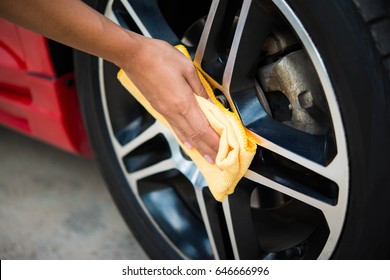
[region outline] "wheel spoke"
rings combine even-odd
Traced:
[[[191,161],[188,160],[181,156],[176,155],[174,159],[176,167],[191,183],[195,189],[203,189],[207,184],[204,177],[203,176],[200,172],[196,165]]]
[[[137,171],[132,173],[129,175],[129,179],[136,181],[153,176],[154,175],[161,173],[166,172],[170,170],[175,169],[175,165],[171,159],[169,159],[157,163]]]
[[[263,254],[263,250],[259,246],[258,238],[256,234],[251,212],[251,206],[250,202],[252,189],[246,180],[242,180],[236,188],[235,192],[226,199],[223,203],[223,210],[227,225],[231,244],[235,259],[260,259]]]
[[[229,56],[223,80],[223,87],[229,90],[232,99],[234,99],[236,93],[240,92],[248,88],[253,88],[253,81],[255,77],[263,46],[266,38],[269,34],[271,30],[273,21],[270,15],[265,8],[260,5],[258,1],[248,0],[244,0],[240,13]]]
[[[214,0],[211,7],[195,58],[195,63],[201,67],[212,79],[222,85],[222,79],[228,90],[231,83],[235,85],[244,85],[242,78],[244,77],[248,78],[255,75],[255,67],[258,61],[261,51],[262,44],[270,30],[271,26],[271,19],[257,1],[248,0],[242,1]]]
[[[259,149],[250,167],[250,171],[246,175],[247,178],[266,186],[286,194],[317,208],[324,203],[330,205],[336,205],[345,198],[341,196],[343,191],[340,187],[346,184],[347,168],[340,168],[345,161],[346,155],[340,152],[328,166],[323,166],[309,160],[298,157],[289,151],[282,151],[277,147],[276,149],[278,153],[272,151],[264,148]]]
[[[280,183],[276,180],[269,179],[269,178],[253,171],[249,170],[245,177],[257,183],[270,188],[278,192],[280,192],[305,203],[316,208],[321,209],[325,207],[330,204],[323,201],[324,199],[316,193],[308,193],[307,188],[305,186],[297,184],[297,188],[293,188],[287,184],[285,185]]]
[[[122,157],[122,158],[129,154],[132,151],[157,135],[163,132],[163,128],[159,122],[155,122],[152,126],[149,127],[136,137],[124,145],[120,145],[116,148],[118,156]]]
[[[302,157],[323,165],[327,164],[333,158],[335,151],[335,146],[331,141],[329,134],[321,135],[314,135],[298,130],[275,120],[269,115],[263,107],[258,98],[254,88],[239,92],[239,98],[234,99],[235,106],[245,127],[266,140],[273,143],[277,146],[283,149],[279,150],[288,150]],[[263,142],[261,139],[259,142]]]
[[[229,35],[231,38],[232,29],[235,23],[235,18],[239,8],[240,1],[218,0],[213,0],[202,35],[198,46],[195,58],[195,63],[208,73],[215,80],[221,83],[224,69],[227,57],[226,49],[229,43]]]
[[[338,213],[345,213],[347,205],[348,189],[342,187],[348,184],[348,172],[347,167],[341,169],[340,166],[345,166],[345,154],[339,153],[329,165],[325,167],[306,160],[306,166],[304,170],[296,166],[289,171],[282,168],[270,165],[262,165],[255,162],[248,171],[245,177],[250,180],[259,184],[303,203],[313,209],[318,209],[323,215],[329,230],[328,240],[339,235],[342,229],[342,224],[337,217]],[[323,250],[322,257],[327,258],[330,253],[326,250],[330,243],[325,243],[327,244]],[[322,175],[311,173],[314,169],[320,171]]]
[[[335,156],[330,163],[325,166],[312,160],[307,158],[284,147],[279,145],[264,138],[260,138],[259,142],[264,149],[269,151],[274,154],[279,156],[285,160],[293,163],[307,170],[317,174],[335,182],[339,182],[340,178],[344,176],[347,171],[347,169],[340,168],[340,164],[344,163],[347,156],[345,151],[339,150]],[[256,156],[252,164],[255,166],[257,165]]]
[[[232,259],[232,253],[230,244],[226,235],[226,225],[223,216],[221,204],[214,199],[210,193],[207,188],[196,189],[196,196],[202,218],[213,252],[215,259]]]
[[[113,15],[115,15],[116,20],[120,25],[133,31],[138,32],[146,36],[167,41],[173,45],[179,43],[179,40],[169,26],[161,12],[157,0],[114,0],[112,6]]]

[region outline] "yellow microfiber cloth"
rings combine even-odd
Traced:
[[[213,103],[195,94],[196,99],[201,109],[212,127],[220,137],[219,150],[214,164],[209,163],[195,148],[189,149],[175,137],[182,148],[198,167],[205,179],[212,194],[216,200],[222,202],[229,194],[233,193],[236,186],[239,181],[245,174],[254,156],[257,147],[255,141],[248,135],[239,118],[236,114],[226,109],[216,98],[209,84],[197,68],[199,77],[210,98]],[[160,121],[165,125],[173,132],[169,124],[163,116],[157,112],[127,76],[123,70],[119,70],[118,78],[121,83],[153,117]],[[190,59],[188,52],[184,46],[180,45],[175,47]]]

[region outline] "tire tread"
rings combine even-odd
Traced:
[[[381,21],[372,25],[371,28],[371,32],[376,43],[381,56],[386,56],[390,54],[390,41],[389,37],[390,33],[390,18]]]
[[[390,52],[390,1],[386,0],[379,0],[375,1],[371,0],[353,0],[354,3],[358,11],[365,23],[369,28],[372,37],[376,45],[378,51],[382,58],[383,63],[390,77],[390,62],[389,58]]]
[[[390,12],[390,10],[386,0],[372,1],[374,0],[353,0],[353,1],[358,9],[363,18],[365,22],[374,22],[379,19],[382,18],[389,16]]]

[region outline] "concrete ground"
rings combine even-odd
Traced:
[[[80,158],[19,134],[7,129],[0,127],[0,259],[148,259],[126,226],[111,199],[94,160]]]

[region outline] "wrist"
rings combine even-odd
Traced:
[[[134,32],[123,29],[121,33],[120,38],[114,45],[112,53],[113,57],[110,61],[120,68],[126,70],[130,70],[131,66],[135,64],[140,50],[142,48],[143,42],[144,37]]]

